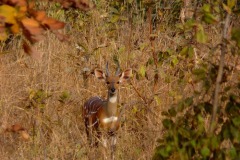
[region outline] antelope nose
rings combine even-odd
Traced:
[[[115,92],[115,88],[111,88],[111,92]]]

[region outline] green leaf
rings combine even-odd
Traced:
[[[215,12],[220,13],[221,12],[220,9],[219,5],[215,5],[213,8]]]
[[[196,140],[191,140],[190,143],[194,149],[196,146]]]
[[[182,127],[179,127],[178,129],[178,133],[183,137],[189,139],[191,138],[190,131]]]
[[[193,70],[192,73],[198,78],[196,79],[200,79],[200,80],[205,78],[206,74],[206,71],[202,68],[197,68]]]
[[[207,39],[207,37],[205,33],[202,25],[198,25],[198,30],[196,34],[196,38],[197,42],[202,43],[206,43]]]
[[[204,157],[208,157],[210,155],[210,151],[208,147],[206,146],[204,146],[201,150],[201,155]]]
[[[179,61],[177,57],[176,56],[172,56],[172,61],[171,62],[173,63],[170,63],[174,66],[176,66],[177,65]]]
[[[125,21],[129,20],[128,19],[127,17],[123,16],[122,17],[121,15],[120,20]]]
[[[114,23],[118,22],[118,21],[120,17],[119,15],[113,15],[110,21],[112,22],[110,23]]]
[[[193,28],[196,24],[195,20],[191,19],[189,19],[184,25],[185,29],[192,29],[192,26]]]
[[[230,132],[228,124],[224,124],[222,127],[222,135],[224,139],[226,139],[230,138]]]
[[[132,4],[133,0],[128,0],[126,1],[130,4]]]
[[[210,102],[206,102],[202,105],[204,105],[204,109],[206,113],[211,114],[212,112],[213,107],[212,104],[208,103]]]
[[[163,126],[167,129],[168,129],[172,128],[173,124],[173,121],[169,119],[164,119],[162,122]]]
[[[163,111],[162,110],[161,115],[165,116],[169,116],[169,113],[167,111]]]
[[[239,129],[235,127],[232,125],[230,127],[230,132],[233,138],[234,138],[233,141],[239,143],[240,143],[240,133]]]
[[[136,114],[139,110],[135,105],[132,110],[132,113]]]
[[[141,77],[145,77],[146,71],[146,69],[144,65],[142,65],[139,70],[138,73],[139,73]]]
[[[235,6],[236,2],[236,0],[227,0],[227,6],[231,9]]]
[[[164,60],[168,59],[171,55],[171,51],[167,51],[163,52],[165,51],[160,51],[157,53],[158,57],[158,62],[160,63],[164,62]]]
[[[188,46],[185,46],[180,52],[179,54],[185,56],[187,55],[188,51]]]
[[[64,103],[64,101],[68,99],[70,96],[70,95],[67,91],[63,91],[61,95],[59,97],[60,99],[58,100],[62,103]]]
[[[166,158],[169,157],[169,152],[167,150],[168,147],[167,147],[164,145],[157,147],[157,154],[162,155],[160,156]],[[169,146],[168,144],[167,146]],[[157,157],[156,159],[158,159]]]
[[[212,150],[216,150],[216,149],[220,148],[219,141],[217,136],[213,136],[211,139],[211,148]]]
[[[148,43],[142,43],[138,46],[140,46],[140,51],[143,51],[148,45]]]
[[[111,13],[118,14],[119,14],[119,12],[116,8],[112,7],[109,8]]]
[[[229,14],[231,14],[231,8],[225,4],[223,3],[222,2],[223,6],[223,9]]]
[[[189,56],[187,57],[192,58],[194,54],[194,51],[192,46],[185,46],[180,52],[179,54],[182,56]]]
[[[187,98],[186,98],[184,102],[186,106],[191,106],[193,103],[193,97],[189,97]]]
[[[146,65],[147,66],[155,64],[154,63],[154,61],[152,57],[150,57],[147,62]]]
[[[235,148],[233,147],[229,149],[228,153],[231,158],[231,159],[235,159],[238,153],[237,152]]]
[[[227,104],[225,110],[225,111],[229,116],[233,116],[238,115],[239,109],[235,104],[235,103],[230,100]]]
[[[161,104],[161,99],[157,96],[155,94],[154,98],[158,106],[159,105]]]
[[[194,54],[194,50],[192,46],[191,45],[188,49],[188,57],[191,58],[192,58]]]
[[[233,123],[236,127],[240,127],[240,116],[236,116],[238,117],[234,117],[232,120]]]
[[[183,30],[184,30],[184,27],[182,23],[178,23],[174,26],[176,26],[176,28]]]
[[[231,36],[232,40],[236,41],[238,47],[240,47],[240,28],[233,28],[232,31],[231,35],[232,37]]]
[[[175,117],[177,113],[175,109],[176,108],[170,108],[168,111],[170,116]]]
[[[217,19],[213,14],[209,13],[205,13],[202,18],[202,20],[208,24],[213,24],[217,22]]]
[[[211,8],[210,4],[204,4],[202,8],[203,11],[206,12],[210,12],[210,8]]]
[[[198,114],[197,117],[198,121],[202,124],[204,121],[204,119],[201,114]]]

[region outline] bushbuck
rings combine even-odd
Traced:
[[[108,68],[108,62],[106,66],[106,70],[105,74],[101,69],[95,69],[94,72],[95,77],[106,82],[106,84],[108,91],[108,96],[106,100],[103,99],[97,96],[92,97],[85,102],[83,108],[83,117],[86,129],[87,136],[90,143],[90,145],[97,144],[99,140],[103,145],[103,150],[104,158],[107,159],[106,152],[108,149],[107,144],[110,143],[111,159],[114,159],[114,153],[116,149],[116,133],[119,128],[120,124],[120,120],[118,108],[118,89],[120,84],[129,79],[132,74],[132,69],[128,69],[121,73],[120,72],[119,64],[115,74],[110,76]]]

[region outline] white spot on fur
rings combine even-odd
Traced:
[[[117,140],[115,136],[113,136],[112,139],[111,143],[113,144],[111,145],[116,145]]]
[[[104,147],[106,148],[107,146],[107,141],[104,137],[102,140],[102,142]]]
[[[116,103],[117,99],[117,96],[112,96],[114,97],[110,97],[109,100],[111,103]]]
[[[113,117],[105,118],[103,120],[104,123],[109,123],[114,122],[118,120],[118,117],[112,116]]]

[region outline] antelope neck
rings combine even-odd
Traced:
[[[104,109],[106,109],[107,117],[113,117],[117,116],[117,94],[112,95],[109,93],[107,101],[107,107]]]

